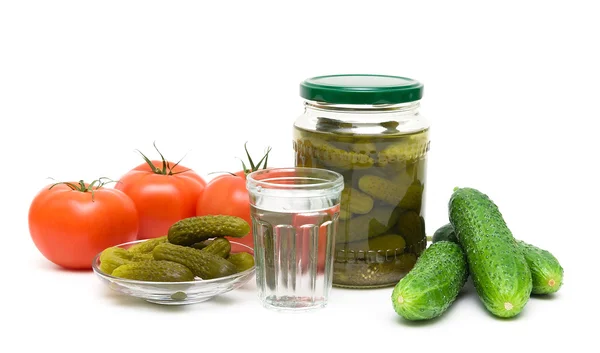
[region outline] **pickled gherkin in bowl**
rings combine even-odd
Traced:
[[[324,131],[295,128],[294,133],[295,162],[297,166],[329,169],[341,173],[344,177],[345,186],[341,201],[338,230],[336,237],[335,258],[333,269],[333,285],[343,287],[370,288],[395,285],[412,267],[427,244],[425,229],[424,210],[427,152],[429,148],[428,129],[407,134],[398,133],[367,135],[342,133],[329,125],[329,129]]]
[[[169,243],[165,237],[141,240],[122,244],[106,249],[94,259],[92,267],[97,276],[111,289],[117,292],[158,304],[177,305],[197,303],[205,301],[238,288],[251,280],[255,273],[253,249],[243,244],[227,240],[219,237],[186,247]]]

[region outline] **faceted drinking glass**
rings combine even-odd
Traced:
[[[250,200],[256,268],[256,279],[260,300],[265,307],[278,310],[304,310],[325,307],[327,303],[332,284],[333,256],[337,229],[341,194],[344,186],[343,176],[333,171],[315,168],[298,168],[275,168],[257,171],[247,175],[247,184]]]

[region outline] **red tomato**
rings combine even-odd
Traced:
[[[30,206],[28,218],[30,234],[34,243],[41,253],[50,261],[62,267],[70,269],[90,269],[94,257],[104,249],[118,244],[135,240],[138,230],[138,217],[134,203],[128,196],[118,190],[100,187],[89,189],[89,184],[75,182],[47,186],[38,193]]]
[[[245,220],[251,226],[249,197],[246,188],[246,181],[245,174],[241,172],[242,176],[226,174],[215,178],[209,182],[197,202],[196,213],[197,216],[211,215],[228,215],[240,217]],[[253,243],[252,232],[241,238],[226,237],[232,241],[238,242],[253,248]]]
[[[245,143],[244,147],[248,160],[249,169],[243,161],[242,164],[243,169],[233,174],[224,174],[215,178],[209,182],[197,203],[196,212],[196,216],[211,215],[228,215],[240,217],[246,221],[252,227],[250,212],[250,202],[248,192],[246,188],[246,175],[254,171],[267,168],[268,156],[271,150],[270,146],[256,165],[249,154]],[[249,234],[241,238],[225,237],[231,240],[254,248],[252,230]]]
[[[196,216],[196,204],[206,185],[205,180],[195,172],[181,165],[177,165],[171,169],[162,169],[163,161],[151,161],[157,169],[153,170],[148,163],[141,164],[127,173],[120,179],[115,188],[122,191],[132,199],[136,206],[139,217],[139,226],[138,239],[148,239],[166,235],[170,226],[182,219]],[[173,162],[165,162],[172,166]]]

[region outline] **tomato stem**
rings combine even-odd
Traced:
[[[243,160],[240,159],[242,164],[243,172],[244,170],[245,175],[247,175],[252,172],[256,171],[260,169],[267,169],[268,156],[271,150],[271,147],[267,147],[263,156],[256,165],[255,165],[249,152],[247,148],[247,141],[244,145],[244,147],[248,161],[250,165],[250,169],[249,170]]]
[[[166,175],[174,175],[189,171],[191,169],[187,169],[177,172],[173,172],[173,169],[178,166],[181,161],[187,156],[187,153],[176,163],[172,166],[170,164],[164,157],[163,155],[157,147],[154,140],[153,145],[160,156],[162,163],[162,168],[159,168],[152,163],[152,161],[138,149],[134,150],[141,154],[146,163],[148,164],[151,169],[153,173],[157,174]]]
[[[79,180],[77,184],[70,182],[59,182],[52,184],[49,188],[49,190],[58,185],[64,185],[68,186],[71,190],[85,193],[90,192],[92,197],[92,201],[94,201],[94,191],[100,188],[109,183],[118,182],[106,177],[101,177],[92,181],[92,182],[86,186],[85,180]]]

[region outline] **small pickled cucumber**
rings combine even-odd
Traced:
[[[195,243],[188,246],[199,250],[201,250],[207,247],[213,240],[214,239],[209,239],[207,240]]]
[[[390,257],[382,262],[369,262],[362,259],[359,252],[351,251],[345,253],[345,258],[337,258],[333,265],[333,282],[335,286],[353,288],[375,288],[393,286],[407,273],[411,270],[416,262],[417,258],[415,254],[407,253],[400,254],[394,257]]]
[[[403,253],[406,243],[403,237],[397,234],[388,233],[388,234],[379,235],[365,240],[356,242],[348,243],[344,247],[349,250],[361,251],[359,250],[368,251],[386,251],[390,250],[393,254],[391,255]]]
[[[425,185],[418,180],[415,180],[408,188],[405,194],[402,198],[397,206],[405,210],[412,210],[417,212],[421,211],[423,204],[424,186]]]
[[[228,261],[235,265],[237,272],[242,272],[247,270],[251,268],[255,265],[254,256],[249,253],[245,252],[240,252],[238,253],[230,254],[227,258]]]
[[[118,267],[125,264],[131,263],[133,255],[126,249],[118,247],[110,247],[101,252],[100,258],[100,264],[99,269],[103,272],[110,275]]]
[[[368,213],[372,210],[374,203],[373,199],[368,195],[354,188],[348,187],[350,188],[344,188],[341,195],[341,203],[342,207],[347,207],[348,211],[352,213],[359,214],[364,214]]]
[[[298,166],[309,167],[313,167],[313,163],[312,156],[310,152],[312,147],[307,145],[304,140],[293,140],[293,146],[295,153],[295,165]]]
[[[358,185],[359,189],[365,193],[392,206],[398,206],[404,198],[409,186],[398,184],[379,176],[367,174],[359,178]]]
[[[417,213],[413,211],[407,211],[400,214],[398,220],[396,228],[399,234],[403,236],[406,241],[407,250],[414,253],[419,254],[427,247],[427,242],[424,219]]]
[[[127,249],[132,253],[151,253],[155,246],[162,243],[167,242],[167,235],[155,238],[144,241],[131,246]]]
[[[353,152],[370,155],[368,154],[374,154],[377,152],[377,148],[375,144],[370,142],[357,142],[352,144],[350,148]]]
[[[329,167],[338,168],[343,170],[369,168],[374,165],[374,159],[366,154],[365,154],[342,150],[320,139],[305,139],[303,143],[311,153],[311,157],[319,160]]]
[[[339,219],[342,220],[347,220],[353,217],[352,213],[345,209],[340,209],[339,214]]]
[[[397,234],[383,234],[383,235],[375,237],[369,239],[369,248],[373,250],[393,250],[397,252],[395,253],[400,253],[404,250],[406,243],[403,237]]]
[[[398,266],[398,267],[401,271],[408,272],[413,268],[417,260],[417,256],[415,254],[411,253],[405,253],[398,256],[397,261],[399,265]]]
[[[175,223],[168,229],[168,243],[187,246],[215,237],[222,237],[226,236],[235,237],[242,237],[246,235],[250,232],[250,225],[243,219],[239,217],[227,215],[208,215],[186,218]]]
[[[396,143],[390,145],[384,149],[379,153],[377,162],[381,167],[391,163],[397,163],[407,161],[411,161],[423,157],[427,152],[429,148],[429,143],[427,133],[420,133],[422,134],[411,135]]]
[[[167,243],[163,243],[155,247],[153,251],[154,258],[157,260],[165,260],[179,263],[187,267],[197,276],[203,279],[210,279],[222,277],[234,274],[237,270],[233,264],[222,257],[200,250],[184,246]]]
[[[329,118],[321,117],[317,117],[317,121],[316,125],[317,131],[322,132],[335,132],[340,129],[346,128],[350,128],[354,125],[350,122],[346,122],[346,121]],[[336,141],[340,140],[344,140],[351,141],[352,137],[348,136],[348,137],[342,136],[344,135],[334,134]]]
[[[220,237],[213,240],[205,247],[200,250],[225,258],[230,254],[231,249],[231,245],[229,241],[225,238]]]
[[[171,282],[194,281],[194,275],[190,269],[183,265],[175,262],[167,261],[142,261],[140,262],[133,262],[126,264],[120,266],[113,271],[112,275],[116,277],[135,280],[161,282]]]
[[[360,215],[348,220],[339,222],[338,229],[338,237],[336,242],[340,243],[367,240],[368,238],[380,235],[386,232],[392,228],[398,219],[398,212],[396,209],[389,207],[378,207],[380,208],[375,208],[369,213],[364,215]]]
[[[151,252],[149,253],[131,253],[132,255],[132,261],[149,261],[154,260],[153,255]]]

